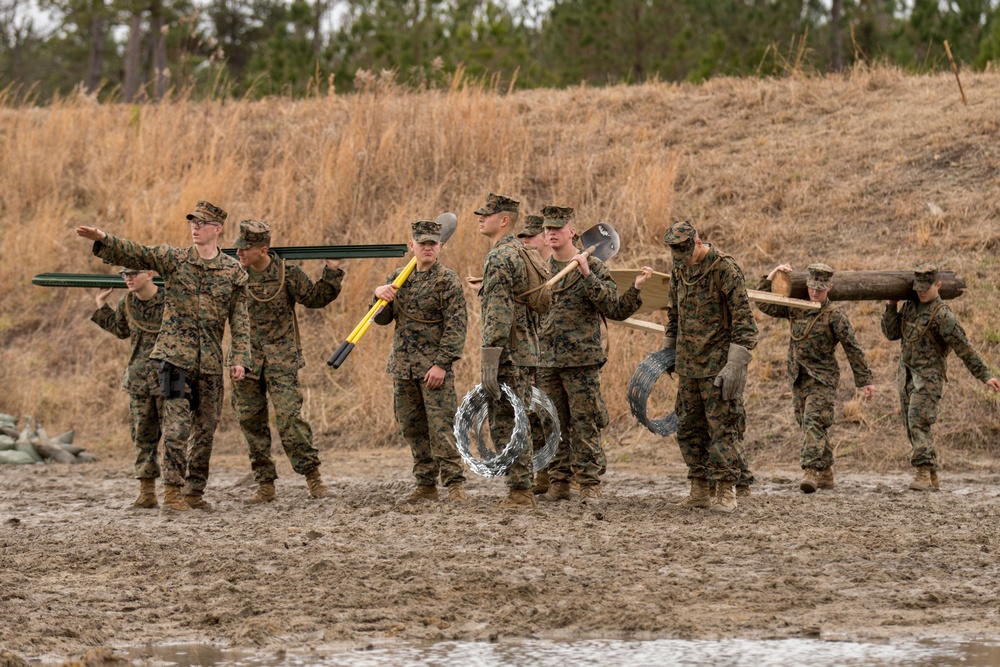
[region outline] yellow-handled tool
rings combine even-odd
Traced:
[[[335,369],[340,367],[344,362],[357,343],[370,327],[376,317],[389,302],[380,298],[376,302],[328,360],[327,364]],[[454,213],[446,212],[437,217],[436,221],[441,224],[441,243],[444,244],[453,234],[457,226],[457,218]],[[417,260],[414,256],[392,283],[397,289],[401,287],[416,268]]]

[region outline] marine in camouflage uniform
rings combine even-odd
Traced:
[[[842,345],[852,370],[856,387],[863,390],[869,398],[874,392],[874,377],[867,364],[864,353],[857,341],[853,327],[847,314],[842,310],[832,306],[826,296],[832,286],[834,269],[823,263],[809,265],[807,284],[811,299],[822,301],[820,310],[807,310],[774,304],[760,303],[756,306],[767,315],[789,320],[790,338],[787,360],[787,369],[791,380],[795,418],[804,435],[800,463],[806,474],[800,485],[802,492],[811,493],[820,488],[834,488],[833,469],[834,457],[827,433],[834,420],[834,401],[840,377],[840,368],[835,356],[836,345]],[[759,282],[758,289],[770,292],[774,272]],[[790,266],[784,265],[774,270],[791,270]]]
[[[314,283],[302,269],[270,253],[271,229],[267,223],[243,219],[235,245],[239,260],[248,274],[247,290],[251,340],[251,363],[243,380],[234,381],[231,399],[247,442],[251,468],[259,489],[245,502],[255,504],[274,500],[277,472],[271,453],[271,436],[268,414],[268,397],[274,408],[275,420],[282,447],[295,473],[305,476],[310,495],[316,499],[330,494],[319,473],[320,462],[310,425],[301,415],[303,399],[297,371],[306,365],[301,349],[295,306],[300,304],[307,308],[323,308],[340,295],[344,273],[337,260],[329,260],[320,279]]]
[[[634,284],[623,294],[619,294],[617,286],[603,262],[593,257],[587,257],[587,270],[572,271],[553,286],[553,306],[544,317],[539,337],[538,385],[555,403],[562,428],[559,448],[549,468],[551,487],[541,499],[554,501],[570,499],[570,481],[575,477],[580,487],[580,502],[587,504],[599,503],[601,496],[601,478],[608,464],[601,443],[601,430],[608,425],[609,419],[601,391],[600,370],[607,360],[602,344],[601,321],[603,317],[621,321],[635,313],[642,304],[639,288]],[[572,207],[545,206],[542,210],[547,238],[554,251],[548,262],[554,276],[569,264],[578,253],[571,241],[576,231]]]
[[[439,222],[422,220],[413,223],[410,247],[417,260],[417,268],[397,290],[392,284],[403,270],[399,268],[387,277],[386,284],[376,290],[376,297],[390,301],[374,319],[377,324],[386,325],[394,321],[393,347],[385,370],[393,377],[394,412],[403,436],[411,447],[416,488],[400,501],[400,505],[438,499],[437,482],[448,488],[450,502],[466,502],[462,459],[457,450],[453,427],[457,409],[453,365],[461,356],[465,345],[467,326],[466,302],[459,277],[451,270],[443,267],[437,259],[441,246],[441,226]]]
[[[130,507],[137,509],[158,507],[154,480],[161,476],[157,453],[161,432],[161,419],[163,404],[157,374],[149,359],[160,329],[164,305],[164,295],[152,281],[152,273],[122,269],[121,273],[130,289],[114,310],[104,302],[111,289],[98,295],[99,306],[90,320],[119,339],[130,339],[131,349],[129,360],[119,388],[129,394],[129,418],[130,434],[136,451],[135,478],[140,479],[140,494]]]
[[[482,308],[483,386],[493,397],[490,415],[491,438],[498,448],[509,442],[514,428],[514,410],[505,397],[500,395],[499,388],[507,384],[527,409],[530,401],[530,369],[536,362],[538,350],[529,308],[515,298],[528,290],[528,270],[517,248],[519,244],[512,231],[517,222],[520,202],[509,197],[490,193],[485,204],[474,212],[479,220],[480,232],[494,242],[484,261],[483,283],[480,294]],[[504,508],[523,508],[536,506],[532,488],[533,480],[530,448],[526,449],[507,473],[508,497],[500,503]]]
[[[940,486],[938,475],[938,461],[931,429],[937,418],[938,406],[946,380],[948,351],[954,350],[972,375],[995,391],[1000,391],[1000,383],[969,343],[964,330],[953,312],[939,297],[940,284],[936,265],[923,262],[914,269],[914,289],[917,293],[918,300],[907,300],[898,311],[896,301],[888,302],[881,321],[882,331],[888,340],[902,340],[897,380],[903,423],[912,448],[911,465],[916,468],[915,476],[908,488],[919,491],[939,490]]]
[[[155,270],[164,280],[165,303],[161,330],[150,356],[154,362],[167,363],[184,372],[191,397],[165,399],[162,418],[163,448],[164,509],[185,510],[183,502],[176,502],[180,487],[186,483],[184,501],[191,507],[211,509],[203,497],[207,482],[214,435],[222,409],[224,364],[222,338],[228,320],[232,342],[231,367],[235,378],[251,365],[249,325],[246,301],[246,274],[237,261],[218,250],[215,241],[228,214],[212,203],[201,201],[188,217],[195,245],[181,249],[166,245],[146,246],[87,227],[77,228],[77,235],[94,240],[93,253],[107,262],[139,270]],[[216,248],[216,254],[207,260],[199,254],[199,245]]]
[[[528,215],[525,220],[525,227],[515,235],[524,247],[537,249],[544,262],[548,260],[552,250],[545,244],[543,229],[543,217],[539,215]],[[546,441],[546,430],[551,430],[554,426],[548,413],[531,410],[528,415],[531,436],[532,452],[536,453],[545,447]],[[545,493],[549,488],[548,468],[536,472],[534,480],[533,491],[536,495]],[[532,329],[536,336],[541,327],[541,315],[529,309],[528,313]],[[530,365],[523,367],[529,376],[529,382],[530,386],[536,386],[537,360]]]
[[[678,376],[678,393],[675,406],[678,422],[677,440],[691,480],[691,494],[680,503],[686,507],[711,507],[714,511],[731,512],[736,509],[735,484],[741,480],[741,471],[748,469],[742,443],[742,432],[745,427],[742,398],[751,351],[757,344],[757,329],[748,298],[743,274],[735,260],[703,242],[690,222],[679,222],[672,225],[663,240],[671,249],[673,260],[664,348],[676,348],[675,370]],[[709,482],[715,482],[714,499],[709,492]]]

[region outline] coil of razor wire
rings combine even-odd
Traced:
[[[651,354],[639,365],[629,381],[627,396],[631,413],[643,425],[654,434],[666,436],[677,432],[678,422],[675,411],[659,419],[650,419],[647,414],[647,405],[650,392],[657,381],[666,371],[667,367],[673,364],[676,357],[676,350],[672,348],[658,350]]]
[[[529,445],[529,429],[527,411],[518,397],[508,384],[503,384],[500,389],[514,410],[514,427],[509,440],[500,453],[489,449],[481,439],[478,442],[479,458],[472,454],[470,433],[476,426],[476,419],[480,412],[488,412],[490,400],[489,395],[479,384],[466,395],[456,413],[454,432],[458,451],[473,472],[485,477],[495,477],[503,475],[512,467]]]
[[[553,403],[546,393],[533,386],[530,405],[527,410],[541,416],[543,412],[547,414],[551,420],[552,428],[546,436],[544,446],[533,454],[532,461],[532,472],[538,472],[544,469],[554,457],[557,451],[561,433],[560,424],[557,411]],[[488,410],[484,407],[475,416],[474,429],[480,451],[486,450],[486,445],[482,437],[482,427],[488,416]],[[529,439],[530,437],[530,422],[529,424]]]

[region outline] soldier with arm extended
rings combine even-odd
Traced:
[[[130,509],[151,509],[159,507],[155,489],[155,480],[161,474],[157,451],[161,435],[161,420],[163,405],[157,374],[149,359],[161,325],[164,303],[163,293],[153,281],[153,271],[122,269],[120,273],[125,281],[128,291],[113,310],[106,303],[112,289],[100,292],[95,299],[98,307],[91,318],[98,326],[121,339],[130,339],[131,349],[129,361],[121,383],[121,390],[129,394],[129,426],[136,453],[135,476],[140,482],[139,497],[130,505]]]
[[[277,470],[271,454],[271,435],[268,420],[268,398],[274,408],[275,420],[282,447],[295,473],[304,476],[311,498],[321,498],[330,494],[319,472],[320,462],[311,427],[301,414],[303,399],[297,371],[306,365],[301,349],[295,306],[300,304],[308,308],[324,308],[340,294],[344,272],[336,259],[327,260],[321,278],[314,283],[302,269],[270,253],[271,229],[266,222],[243,219],[235,245],[238,259],[248,275],[247,289],[252,361],[243,380],[233,381],[232,402],[248,445],[251,466],[258,489],[245,503],[256,504],[274,501]]]
[[[834,455],[826,433],[834,421],[834,402],[841,371],[834,353],[838,344],[842,345],[852,369],[855,385],[867,400],[875,395],[874,377],[867,364],[864,353],[857,342],[853,326],[845,312],[832,306],[827,297],[833,285],[834,269],[824,263],[809,264],[807,286],[810,301],[822,304],[819,310],[805,310],[774,304],[758,303],[758,308],[767,315],[789,320],[790,332],[787,368],[791,380],[795,418],[803,433],[800,464],[805,473],[799,488],[806,493],[812,493],[819,489],[831,489],[835,484],[833,471]],[[792,266],[782,263],[759,282],[758,289],[769,291],[776,272],[792,272]]]
[[[664,238],[671,251],[673,261],[664,348],[676,348],[675,370],[678,376],[678,393],[675,407],[678,420],[677,440],[686,464],[691,487],[689,495],[679,503],[683,507],[710,507],[714,512],[731,513],[737,509],[735,486],[748,466],[742,444],[743,414],[742,399],[752,349],[757,345],[757,332],[742,272],[735,260],[702,241],[689,221],[672,224]],[[716,483],[714,498],[709,491],[709,481]]]
[[[207,483],[214,438],[222,407],[224,366],[222,343],[225,325],[229,323],[233,351],[229,368],[233,380],[242,379],[250,361],[250,340],[245,288],[247,277],[239,263],[221,252],[217,243],[228,213],[209,202],[201,201],[187,217],[193,242],[192,246],[181,248],[166,245],[146,246],[109,234],[97,228],[82,226],[75,229],[78,236],[93,241],[93,253],[108,262],[139,270],[154,270],[164,278],[164,313],[160,332],[150,356],[158,370],[164,400],[163,423],[163,446],[164,510],[175,511],[212,508],[203,497]]]
[[[492,246],[484,261],[483,283],[480,293],[482,305],[482,386],[490,394],[492,401],[490,428],[493,442],[500,446],[508,442],[514,430],[514,409],[501,391],[502,385],[508,385],[527,410],[530,399],[529,370],[537,358],[537,340],[532,330],[529,307],[515,298],[528,290],[528,270],[518,250],[513,230],[517,223],[520,202],[509,197],[490,193],[485,204],[475,211],[479,225],[479,232],[491,241]],[[530,448],[526,449],[507,473],[508,496],[499,504],[501,508],[519,509],[535,507]]]
[[[549,501],[570,500],[570,482],[575,477],[580,486],[579,501],[584,504],[598,504],[602,496],[601,479],[607,468],[606,456],[601,445],[601,430],[608,425],[608,415],[601,391],[600,370],[607,359],[602,345],[601,317],[622,321],[635,313],[642,304],[640,289],[653,270],[646,266],[625,293],[619,294],[617,286],[604,264],[595,257],[583,258],[572,243],[577,231],[573,208],[547,205],[542,209],[546,239],[553,252],[549,261],[553,276],[574,261],[579,271],[569,273],[554,286],[552,308],[544,317],[539,339],[538,387],[555,402],[562,428],[559,448],[549,468],[550,488],[540,499]]]
[[[888,301],[881,322],[882,331],[888,340],[902,340],[897,376],[897,382],[903,422],[911,448],[911,465],[916,469],[914,478],[907,488],[917,491],[936,491],[940,489],[937,456],[931,429],[937,418],[938,407],[947,377],[947,355],[953,349],[971,374],[994,391],[1000,391],[1000,383],[969,343],[964,330],[954,313],[938,296],[941,285],[935,263],[924,262],[915,267],[913,288],[919,298],[906,301],[898,311],[896,301]]]
[[[416,269],[398,290],[392,283],[403,269],[398,269],[387,278],[386,283],[375,290],[375,298],[383,298],[389,303],[374,320],[377,324],[386,325],[395,320],[393,346],[386,370],[393,378],[394,413],[403,435],[411,447],[416,485],[412,492],[399,500],[399,504],[414,504],[438,499],[437,481],[447,489],[449,502],[466,503],[462,460],[457,450],[453,427],[457,406],[453,365],[461,356],[465,345],[467,325],[466,302],[458,275],[441,265],[438,259],[441,248],[441,223],[422,220],[412,223],[410,248],[417,260]]]

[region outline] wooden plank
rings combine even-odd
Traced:
[[[664,326],[656,323],[630,318],[621,321],[608,319],[610,323],[633,329],[656,334],[663,335],[665,328]]]

